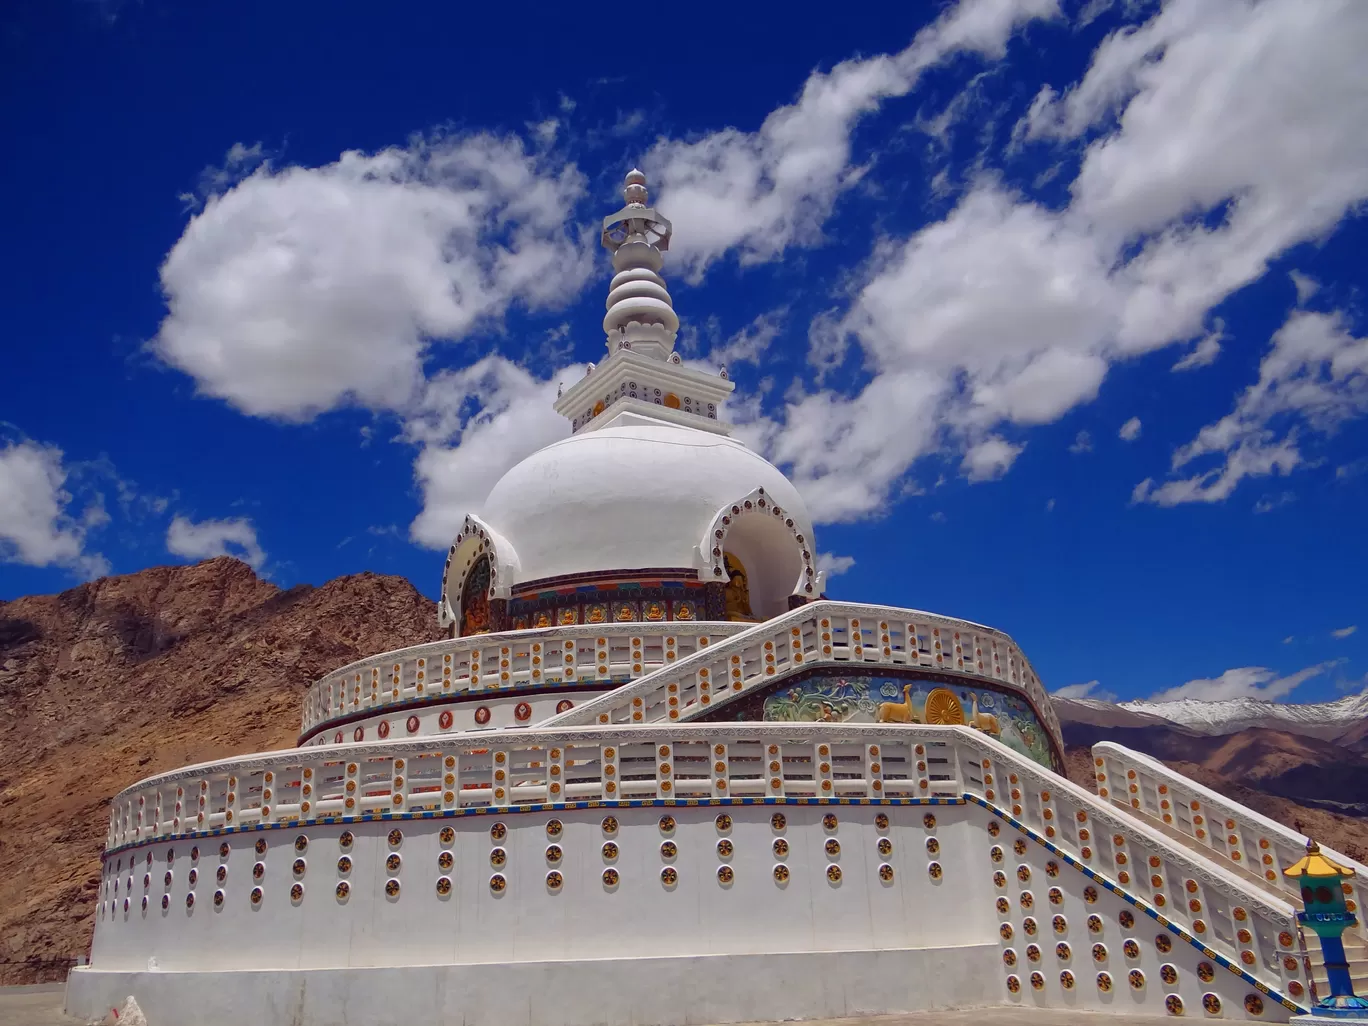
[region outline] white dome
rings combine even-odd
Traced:
[[[783,516],[742,516],[728,527],[725,546],[747,566],[757,615],[771,615],[785,608],[789,594],[803,594],[805,566],[815,561],[811,523],[798,491],[780,470],[733,438],[625,412],[603,427],[578,433],[536,452],[509,471],[491,490],[481,518],[510,545],[516,555],[515,580],[503,582],[515,590],[520,583],[597,571],[694,568],[712,575],[710,553],[699,550],[720,512],[763,488],[769,514],[777,504]],[[807,595],[815,598],[820,581],[811,578],[814,591]]]

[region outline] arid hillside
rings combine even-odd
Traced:
[[[96,581],[56,595],[28,597],[0,604],[0,832],[0,984],[38,979],[45,961],[86,953],[110,796],[141,777],[193,762],[247,752],[292,747],[298,731],[300,693],[315,677],[359,657],[428,640],[436,635],[435,606],[404,579],[364,574],[282,591],[233,558],[218,558],[193,566],[162,567]]]

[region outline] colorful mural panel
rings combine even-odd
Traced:
[[[1026,697],[960,681],[886,675],[814,674],[795,680],[784,680],[760,694],[727,704],[705,718],[711,720],[759,720],[775,722],[892,723],[972,726],[1046,767],[1059,771],[1049,738]]]

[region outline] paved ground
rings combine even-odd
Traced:
[[[65,1016],[62,1011],[64,984],[45,984],[25,987],[0,987],[0,1026],[73,1026],[84,1021]]]
[[[1155,1026],[1166,1019],[1127,1015],[1104,1015],[1063,1011],[1042,1011],[1008,1008],[991,1008],[897,1016],[882,1016],[809,1021],[803,1026]],[[62,985],[54,984],[31,987],[0,987],[0,1026],[76,1026],[83,1021],[62,1014]],[[789,1026],[793,1025],[773,1023],[747,1026]],[[150,1026],[178,1026],[174,1023],[155,1023]]]

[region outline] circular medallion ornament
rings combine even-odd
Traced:
[[[894,878],[894,868],[890,865],[886,863],[880,865],[878,870],[880,879],[885,882],[891,882]]]
[[[267,850],[267,841],[263,838],[259,838],[255,844],[255,851],[258,856],[264,855]]]
[[[1099,972],[1096,977],[1097,986],[1100,992],[1106,993],[1112,991],[1112,979],[1110,973],[1106,972]]]
[[[674,887],[678,880],[678,872],[673,866],[666,866],[661,871],[661,880],[663,885],[667,887]]]
[[[501,847],[494,847],[490,853],[490,864],[494,867],[502,867],[506,862],[507,858],[507,854],[505,849]]]
[[[1025,883],[1029,881],[1031,874],[1030,866],[1023,864],[1017,867],[1016,877],[1020,882]]]
[[[1063,904],[1064,898],[1062,890],[1056,887],[1049,888],[1048,897],[1051,904],[1057,906]]]
[[[889,817],[883,813],[878,813],[875,818],[876,829],[885,830],[889,828]]]
[[[392,878],[386,881],[385,888],[386,895],[391,898],[397,898],[400,892],[400,880]]]
[[[1176,967],[1169,963],[1165,963],[1160,966],[1160,976],[1165,985],[1172,986],[1177,983],[1178,975]]]
[[[336,885],[335,894],[338,901],[345,901],[348,899],[350,892],[350,884],[346,881],[341,881]]]
[[[292,901],[297,904],[302,900],[304,892],[303,884],[296,883],[291,886],[290,896]]]
[[[556,713],[559,714],[570,710],[574,705],[573,701],[568,699],[561,699],[556,706]]]
[[[604,860],[610,861],[617,860],[619,853],[619,849],[616,843],[610,841],[602,844],[602,856]]]
[[[474,716],[475,724],[483,726],[489,723],[491,716],[490,709],[486,706],[479,706],[475,711]]]
[[[833,864],[828,866],[826,874],[829,882],[833,884],[838,884],[842,878],[842,872],[839,865]]]
[[[420,724],[420,720],[418,716],[414,715],[410,715],[406,721],[406,729],[409,734],[415,733],[419,730]]]
[[[1039,991],[1044,988],[1045,982],[1043,974],[1037,971],[1031,973],[1030,980],[1032,989]]]
[[[343,855],[338,860],[337,867],[338,873],[347,874],[351,872],[353,866],[351,857]]]
[[[444,710],[440,712],[438,719],[439,728],[443,730],[450,729],[454,721],[453,713],[449,710]]]
[[[529,703],[524,701],[516,704],[514,711],[515,720],[520,723],[529,720],[532,714],[532,708]]]
[[[892,842],[887,838],[880,838],[877,845],[877,849],[879,854],[884,857],[891,855],[893,848]],[[929,847],[931,841],[928,841],[928,853],[935,854]]]
[[[1006,966],[1011,967],[1017,965],[1017,956],[1015,950],[1009,947],[1003,950],[1003,961]]]
[[[1003,897],[996,898],[995,906],[999,915],[1007,916],[1010,912],[1010,904],[1007,898]]]
[[[839,841],[834,838],[829,838],[825,843],[825,852],[830,857],[839,857],[841,849]]]
[[[377,727],[377,731],[378,735],[382,740],[388,738],[390,731],[390,723],[386,720],[382,720]]]
[[[999,823],[995,820],[989,823],[987,828],[988,832],[991,837],[998,837],[1001,828]]]
[[[926,829],[934,829],[936,825],[936,817],[932,814],[928,813],[923,816],[923,824]]]
[[[1019,896],[1019,900],[1020,904],[1023,909],[1029,909],[1033,907],[1034,901],[1032,892],[1028,891],[1022,891]]]
[[[507,886],[507,879],[501,874],[496,873],[490,877],[489,884],[491,891],[497,894],[504,892]]]
[[[994,885],[998,888],[1004,888],[1007,883],[1007,879],[1004,873],[1000,871],[996,871],[993,875],[993,879]]]
[[[391,830],[388,834],[387,839],[388,843],[391,848],[397,848],[401,846],[403,839],[403,833],[397,828]]]
[[[1204,993],[1202,1001],[1204,1010],[1209,1014],[1215,1016],[1220,1014],[1222,1009],[1222,1003],[1220,997],[1214,993]]]
[[[775,858],[780,859],[787,857],[789,850],[789,844],[785,838],[778,838],[773,843],[772,848]]]
[[[253,906],[259,906],[263,899],[264,895],[263,889],[260,887],[254,887],[250,894],[250,901]]]
[[[353,736],[355,742],[361,742],[364,738],[364,727],[356,727]]]
[[[1056,945],[1056,954],[1057,958],[1064,961],[1068,961],[1071,957],[1071,950],[1070,945],[1064,942],[1061,942]]]
[[[1184,1015],[1184,1006],[1181,997],[1176,994],[1170,994],[1165,997],[1165,1008],[1170,1015],[1179,1016]]]
[[[1005,856],[1004,850],[999,846],[993,846],[990,850],[990,859],[995,863],[1001,863]]]
[[[216,909],[221,909],[224,903],[225,897],[224,891],[220,890],[215,890],[213,897],[213,902]]]
[[[1160,953],[1168,953],[1172,948],[1172,941],[1170,936],[1166,932],[1156,936],[1155,941],[1155,946]]]
[[[561,821],[557,819],[551,819],[546,826],[546,833],[549,838],[559,838],[563,832],[563,825]]]
[[[1014,975],[1009,975],[1006,980],[1007,988],[1009,992],[1014,994],[1020,991],[1020,980],[1018,976]]]
[[[610,836],[617,833],[619,826],[617,819],[611,815],[603,819],[601,825],[601,829],[603,833]]]
[[[1023,929],[1026,934],[1030,936],[1035,936],[1038,930],[1038,925],[1037,920],[1033,917],[1028,916],[1023,919]]]
[[[1263,1014],[1264,1010],[1264,1002],[1261,996],[1257,994],[1248,994],[1244,1000],[1244,1005],[1246,1010],[1250,1015],[1259,1016]]]
[[[258,880],[262,879],[264,875],[265,869],[264,863],[258,862],[253,865],[252,873],[253,879]]]
[[[1032,943],[1027,946],[1025,952],[1027,960],[1032,963],[1038,963],[1041,959],[1042,955],[1040,947],[1036,944]]]
[[[1027,846],[1025,841],[1021,839],[1017,839],[1014,843],[1013,847],[1016,855],[1020,856],[1025,854]]]
[[[666,815],[661,817],[658,824],[659,831],[666,834],[672,833],[676,827],[676,820],[671,816]]]
[[[941,879],[943,873],[943,869],[940,863],[932,861],[928,865],[928,873],[931,879],[936,880]]]
[[[1060,972],[1060,983],[1062,988],[1066,990],[1070,990],[1074,988],[1075,984],[1075,978],[1073,973],[1067,969]]]
[[[1096,888],[1090,885],[1084,888],[1084,901],[1090,904],[1095,903],[1098,899],[1098,893]]]
[[[1196,971],[1199,978],[1203,983],[1210,983],[1214,979],[1215,973],[1213,966],[1210,962],[1203,961],[1198,963]]]
[[[448,876],[440,876],[436,882],[436,890],[438,895],[444,897],[450,894],[452,887],[452,882]]]
[[[547,872],[546,879],[546,885],[549,890],[555,891],[560,889],[563,885],[564,880],[562,875],[559,871],[554,870]]]
[[[999,928],[1000,938],[1005,941],[1010,941],[1014,935],[1014,928],[1011,923],[1002,923]]]
[[[1064,916],[1060,915],[1055,915],[1052,919],[1052,927],[1055,933],[1059,934],[1063,934],[1067,932],[1067,922]]]
[[[443,851],[439,853],[438,860],[439,869],[444,872],[451,870],[454,864],[454,856],[452,852],[448,851]]]
[[[1104,923],[1098,915],[1089,915],[1087,919],[1087,926],[1090,932],[1096,934],[1102,932]]]
[[[396,853],[391,853],[386,860],[386,868],[388,872],[392,874],[396,873],[400,870],[402,861],[400,856]]]
[[[296,858],[292,865],[292,871],[294,875],[298,877],[304,875],[306,871],[306,860],[302,858]]]
[[[776,883],[785,884],[789,880],[790,874],[788,867],[783,864],[776,864],[773,868],[773,876]]]
[[[828,813],[823,816],[823,828],[828,831],[835,831],[838,827],[838,819],[836,815],[832,813]]]
[[[344,850],[350,849],[354,843],[354,835],[350,830],[344,830],[339,837],[339,846]]]
[[[1104,944],[1098,943],[1092,946],[1091,952],[1093,960],[1097,962],[1106,962],[1108,955],[1107,949]]]
[[[490,836],[492,841],[497,843],[503,841],[507,835],[507,828],[502,822],[497,822],[490,827]],[[548,835],[550,832],[548,827]]]
[[[1138,943],[1132,939],[1127,938],[1123,944],[1123,952],[1126,958],[1131,959],[1137,959],[1140,955],[1140,951]]]
[[[727,865],[718,866],[717,873],[717,877],[720,883],[724,885],[728,885],[732,883],[734,879],[734,871],[731,866]]]

